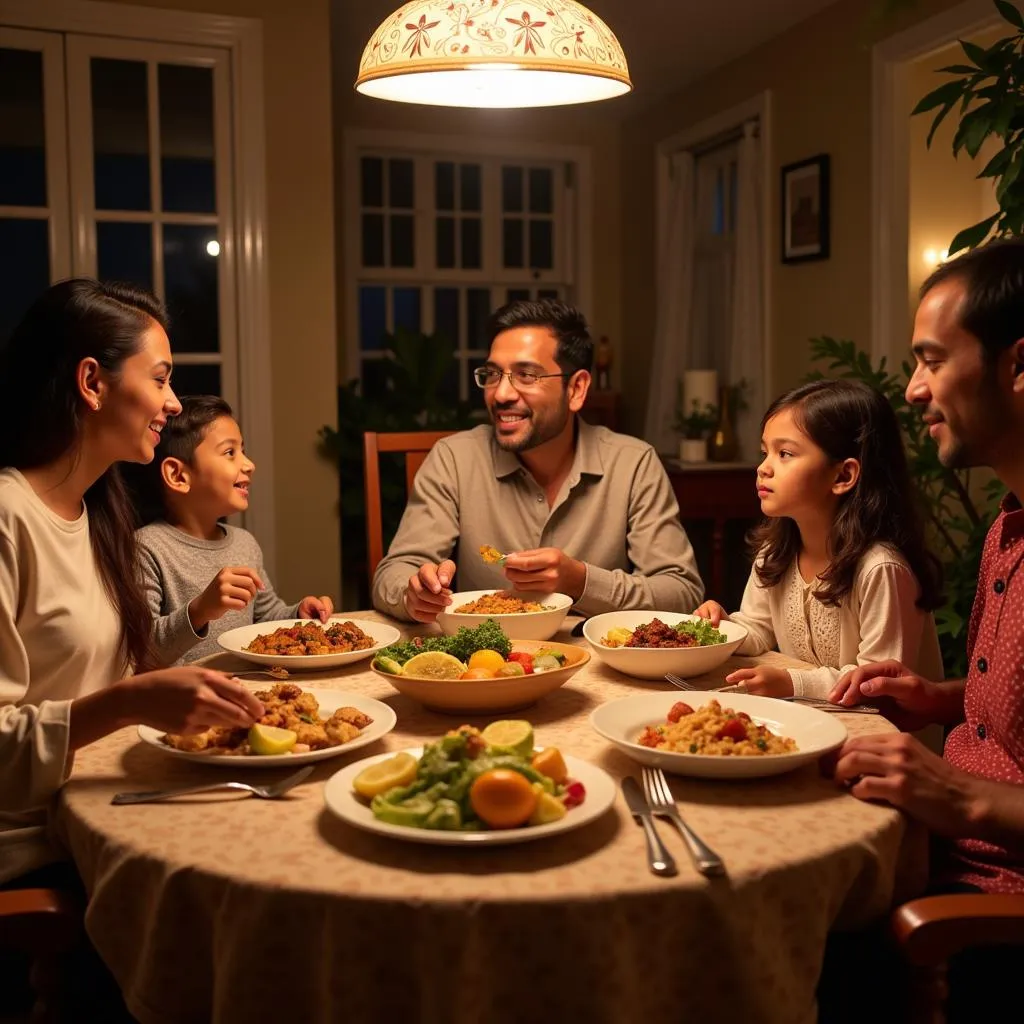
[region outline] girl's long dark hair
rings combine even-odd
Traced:
[[[141,335],[155,322],[167,330],[169,320],[162,304],[152,294],[132,286],[78,278],[55,284],[34,302],[0,353],[0,379],[6,384],[6,400],[0,404],[0,466],[23,470],[46,466],[69,454],[76,458],[81,438],[82,403],[75,378],[81,360],[92,357],[115,379],[124,361],[141,349]],[[134,509],[115,463],[85,493],[92,549],[103,585],[120,619],[123,668],[143,669],[154,664],[151,640],[152,619],[139,578]]]
[[[791,390],[772,403],[762,419],[762,431],[769,420],[783,409],[791,409],[802,431],[836,464],[853,457],[860,463],[860,476],[855,486],[840,498],[829,541],[829,565],[820,577],[816,597],[826,605],[836,605],[851,592],[859,562],[867,550],[876,543],[887,544],[902,554],[919,583],[918,607],[929,611],[942,604],[940,563],[928,550],[896,416],[886,397],[861,381],[844,380],[816,380]],[[797,522],[787,517],[765,519],[749,535],[759,581],[764,588],[778,585],[799,553],[801,544]]]

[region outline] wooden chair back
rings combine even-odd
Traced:
[[[451,431],[421,431],[388,433],[364,432],[364,469],[367,534],[367,558],[368,572],[371,585],[376,567],[384,556],[381,483],[379,453],[400,453],[405,455],[405,470],[407,493],[411,492],[415,476],[430,450],[436,442],[452,433]]]

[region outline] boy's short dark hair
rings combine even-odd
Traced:
[[[180,396],[181,412],[177,415],[169,418],[163,428],[160,442],[156,450],[154,462],[159,472],[159,465],[165,458],[175,458],[191,466],[196,449],[202,442],[210,426],[218,419],[224,417],[233,417],[233,412],[229,403],[221,397],[212,395]]]
[[[557,299],[546,298],[535,300],[515,300],[498,309],[490,319],[489,342],[505,331],[523,327],[544,327],[551,331],[557,342],[555,359],[562,371],[570,375],[580,370],[591,371],[593,360],[593,343],[585,317],[578,309]]]

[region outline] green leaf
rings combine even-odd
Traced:
[[[995,104],[990,102],[972,110],[962,117],[953,141],[953,152],[955,157],[962,148],[967,150],[972,159],[976,157],[986,137],[991,133],[995,111]]]
[[[935,116],[926,140],[926,148],[930,148],[934,137],[939,126],[955,105],[955,101],[945,105],[939,113]]]
[[[978,178],[995,177],[1003,173],[1012,160],[1013,152],[1009,146],[1003,146],[1005,147],[992,157],[986,165],[984,169],[978,174]]]
[[[942,105],[955,103],[963,95],[967,85],[962,80],[944,83],[921,99],[912,111],[911,116],[926,112]]]
[[[999,214],[995,214],[957,233],[950,244],[948,252],[952,255],[963,249],[972,249],[981,243],[988,235],[992,227],[999,218]]]
[[[1006,0],[995,0],[995,5],[1004,19],[1020,30],[1024,30],[1024,17],[1018,9],[1011,3]]]
[[[955,64],[939,68],[937,73],[944,73],[964,75],[975,75],[979,69],[971,65],[959,65]]]
[[[998,182],[996,190],[996,200],[1002,207],[1005,194],[1014,184],[1018,178],[1024,164],[1024,152],[1018,152],[1015,158]]]
[[[998,73],[1000,62],[998,56],[980,46],[968,40],[958,40],[965,54],[978,68],[991,73]]]

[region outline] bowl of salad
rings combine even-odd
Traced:
[[[614,669],[626,675],[644,679],[660,679],[670,672],[683,677],[692,677],[711,671],[722,664],[736,651],[747,635],[747,628],[737,623],[723,620],[716,629],[707,620],[691,615],[669,612],[640,610],[604,613],[588,619],[582,630],[595,655]]]

